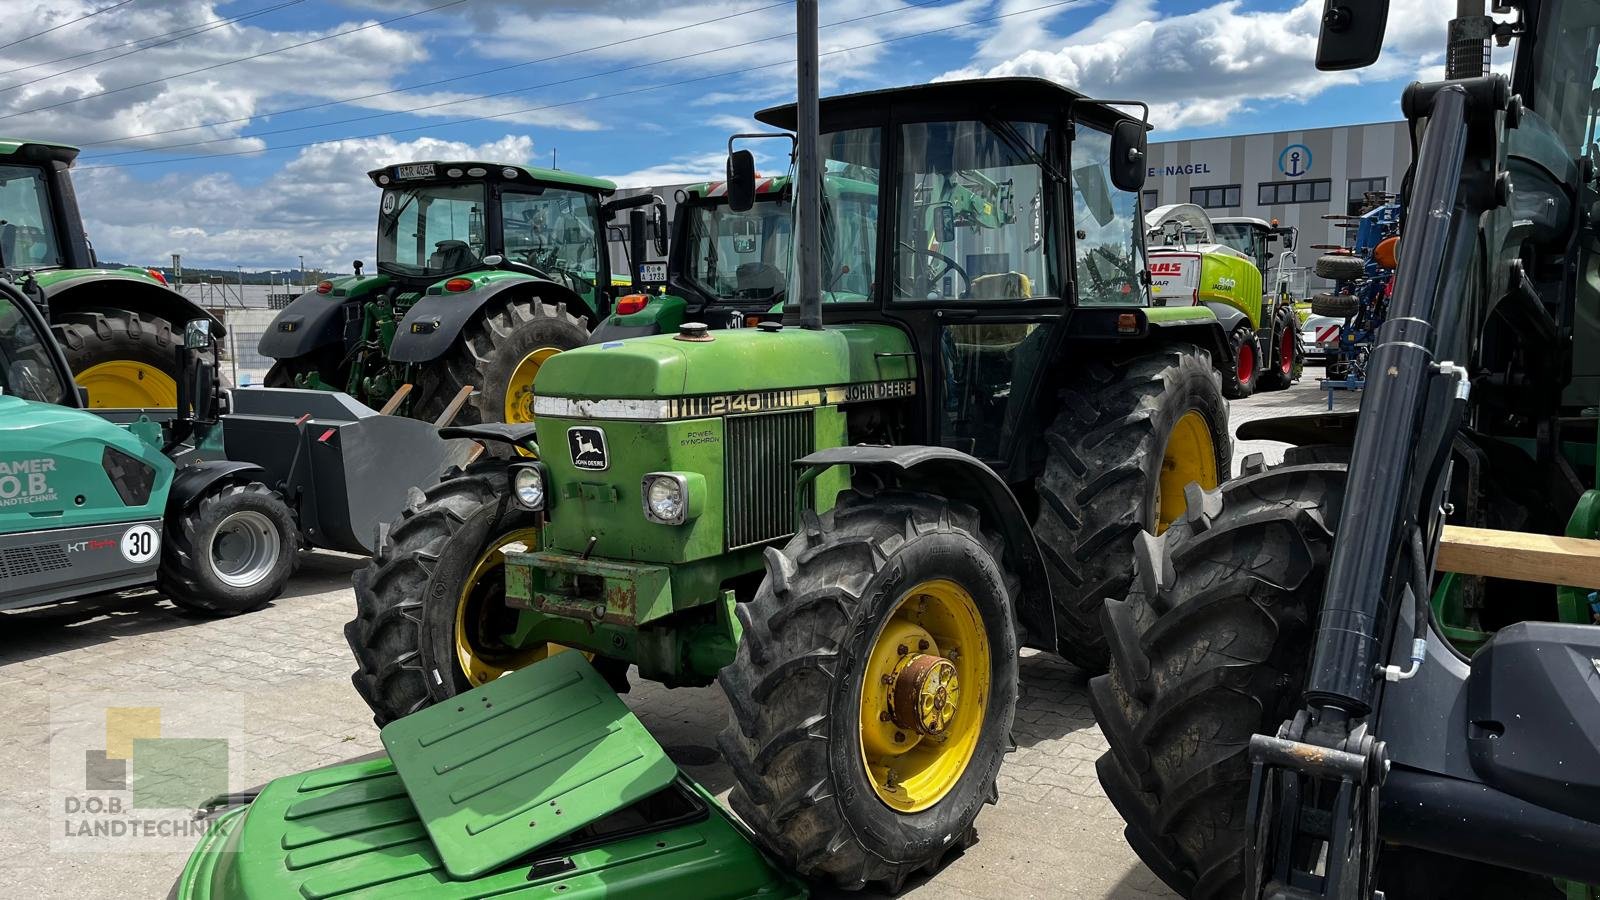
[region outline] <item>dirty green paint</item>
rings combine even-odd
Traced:
[[[1192,306],[1183,306],[1150,307],[1144,310],[1146,318],[1152,326],[1187,324],[1204,324],[1213,323],[1217,321],[1211,310],[1203,306]]]

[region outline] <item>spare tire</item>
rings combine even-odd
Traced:
[[[1365,274],[1365,260],[1358,256],[1346,254],[1326,254],[1318,257],[1315,263],[1315,272],[1318,277],[1335,280],[1346,280],[1360,277]]]
[[[1355,295],[1343,294],[1320,293],[1315,295],[1312,300],[1312,311],[1314,315],[1342,318],[1348,318],[1355,315],[1358,311],[1360,306],[1359,299]]]

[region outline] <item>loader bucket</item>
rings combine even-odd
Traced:
[[[366,555],[376,551],[378,527],[399,517],[412,487],[430,487],[452,465],[464,465],[474,448],[471,441],[441,439],[432,423],[378,413],[346,394],[326,391],[243,387],[232,392],[232,412],[221,419],[226,458],[257,464],[296,510],[304,539],[312,546]]]

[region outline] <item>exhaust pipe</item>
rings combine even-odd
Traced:
[[[1448,24],[1446,72],[1446,79],[1476,78],[1488,74],[1490,69],[1491,39],[1494,31],[1494,20],[1484,13],[1483,0],[1457,0],[1457,16]]]
[[[797,292],[801,327],[810,330],[821,330],[821,190],[823,174],[819,162],[819,101],[817,0],[800,0],[796,3],[797,25],[796,37],[797,81],[797,147],[796,165],[797,195]]]

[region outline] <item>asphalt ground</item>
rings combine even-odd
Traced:
[[[124,594],[0,614],[0,823],[0,894],[17,897],[129,898],[165,896],[188,856],[193,838],[155,834],[103,840],[70,832],[89,798],[94,779],[126,771],[129,738],[186,739],[204,755],[222,739],[226,789],[239,790],[296,772],[374,753],[382,746],[367,710],[348,682],[352,663],[341,629],[354,613],[349,578],[364,560],[335,554],[309,553],[283,597],[256,613],[224,621],[185,617],[156,593]],[[1021,660],[1022,687],[1014,732],[1017,746],[1000,773],[1000,801],[978,817],[979,841],[932,879],[912,886],[906,896],[921,898],[1148,898],[1173,896],[1136,858],[1123,841],[1121,821],[1097,784],[1093,765],[1106,746],[1088,706],[1085,674],[1057,658],[1031,652]],[[672,690],[637,681],[626,701],[689,775],[723,796],[733,780],[714,748],[713,737],[725,722],[724,702],[717,688]],[[1232,425],[1266,416],[1313,412],[1326,408],[1312,371],[1293,389],[1230,404]],[[1235,463],[1253,451],[1277,461],[1283,445],[1235,442]],[[1338,408],[1354,408],[1355,397],[1341,393]]]

